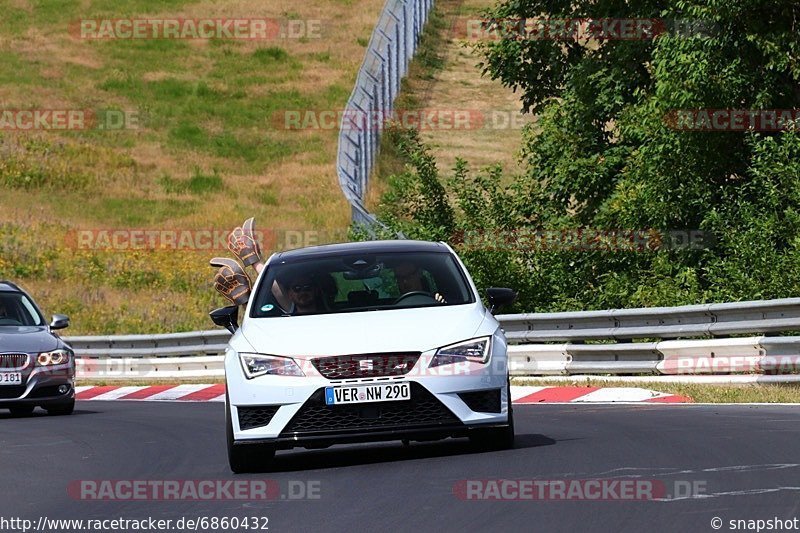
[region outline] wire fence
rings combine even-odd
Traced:
[[[352,209],[352,219],[355,224],[371,227],[380,224],[365,206],[369,178],[375,165],[384,122],[393,113],[395,100],[400,91],[401,81],[406,74],[433,4],[433,0],[387,0],[369,42],[364,60],[359,70],[354,88],[346,105],[341,119],[337,159],[337,172],[341,188]]]

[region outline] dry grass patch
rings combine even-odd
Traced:
[[[210,292],[211,269],[205,266],[214,251],[188,259],[190,266],[175,279],[182,289],[153,290],[146,286],[124,286],[124,277],[143,267],[132,262],[126,275],[108,254],[87,251],[84,260],[103,265],[90,280],[76,267],[50,276],[55,264],[76,262],[83,254],[68,247],[68,231],[91,228],[230,229],[249,216],[256,216],[257,227],[338,233],[349,224],[350,210],[340,191],[335,169],[338,135],[336,130],[290,131],[275,127],[272,121],[275,110],[296,109],[336,110],[343,108],[363,58],[364,48],[383,4],[383,0],[355,0],[351,2],[227,1],[193,2],[171,11],[150,0],[139,0],[95,13],[89,1],[62,9],[14,0],[14,18],[24,9],[22,22],[7,23],[8,35],[0,35],[0,78],[4,70],[7,75],[0,92],[6,108],[118,109],[132,111],[141,119],[138,129],[103,131],[0,133],[0,150],[4,150],[4,164],[0,169],[0,278],[11,278],[29,287],[46,311],[71,310],[74,333],[122,333],[156,331],[208,328],[207,311],[223,302]],[[309,19],[322,20],[322,38],[286,39],[266,41],[90,41],[69,36],[69,23],[80,17],[115,17],[149,16],[164,18],[197,17]],[[187,182],[198,175],[220,176],[221,187],[200,191],[170,190],[170,184]],[[49,241],[53,253],[37,255],[14,244],[19,234],[32,243]],[[175,267],[162,251],[153,256],[156,274],[171,280]],[[130,316],[130,321],[115,320],[113,313]],[[161,316],[180,317],[164,321]]]
[[[423,42],[412,65],[397,105],[400,110],[441,112],[445,115],[459,113],[470,117],[470,127],[448,128],[421,128],[421,139],[430,147],[440,169],[453,169],[457,158],[465,159],[472,169],[479,169],[499,164],[509,177],[524,171],[518,160],[522,137],[522,125],[534,121],[533,117],[520,115],[521,103],[520,98],[499,82],[483,76],[477,66],[481,59],[476,51],[454,32],[457,18],[479,18],[482,10],[494,4],[489,0],[448,0],[436,4],[434,18],[427,29]],[[382,139],[382,153],[368,191],[367,206],[378,206],[388,184],[384,178],[402,171],[404,162],[390,142]]]
[[[450,38],[444,52],[445,67],[435,74],[428,93],[425,107],[436,110],[462,110],[482,119],[482,126],[475,129],[431,129],[422,131],[422,139],[430,144],[441,168],[453,168],[457,157],[466,159],[472,167],[481,168],[499,163],[508,173],[518,173],[521,169],[518,160],[518,151],[521,145],[522,136],[521,124],[533,120],[530,116],[518,119],[521,106],[520,98],[498,81],[483,77],[476,65],[481,60],[475,51],[465,45],[465,41]],[[469,7],[484,7],[476,0],[471,0],[466,5],[475,4]]]

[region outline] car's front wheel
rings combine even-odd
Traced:
[[[75,405],[75,400],[73,399],[66,403],[52,406],[46,406],[45,408],[48,414],[49,415],[56,416],[69,415],[73,413]]]
[[[229,466],[233,473],[263,472],[269,470],[272,465],[276,451],[274,447],[266,445],[236,445],[234,440],[230,406],[226,393],[226,401],[225,405],[226,413],[225,417],[226,421],[226,431]]]
[[[515,442],[515,434],[513,408],[511,401],[510,379],[507,383],[508,413],[508,423],[506,426],[494,428],[476,429],[469,435],[470,441],[473,445],[483,450],[502,450],[514,448]]]
[[[515,441],[513,415],[509,410],[509,425],[498,428],[493,428],[477,429],[469,437],[472,444],[482,450],[504,450],[514,448]]]

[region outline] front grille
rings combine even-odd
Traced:
[[[367,378],[405,375],[414,367],[421,354],[417,353],[402,353],[400,354],[381,354],[347,355],[318,358],[312,361],[313,365],[325,378],[333,380]]]
[[[325,402],[325,388],[318,389],[305,403],[292,419],[281,434],[282,437],[334,434],[344,431],[362,431],[412,428],[459,424],[460,420],[425,388],[417,383],[410,382],[411,399],[403,401],[328,406]]]
[[[280,406],[244,406],[242,407],[237,407],[240,429],[244,430],[267,426],[270,422]]]
[[[21,397],[24,393],[26,388],[25,386],[20,386],[16,385],[14,386],[0,386],[0,399],[13,399]]]
[[[459,397],[463,400],[472,411],[479,412],[501,413],[501,389],[494,389],[492,390],[478,391],[474,392],[458,393]]]
[[[0,354],[0,370],[19,370],[24,369],[28,365],[29,357],[27,354]]]

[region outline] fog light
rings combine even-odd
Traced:
[[[68,385],[62,385],[58,387],[58,393],[64,395],[62,394],[66,394],[70,390],[70,386]]]

